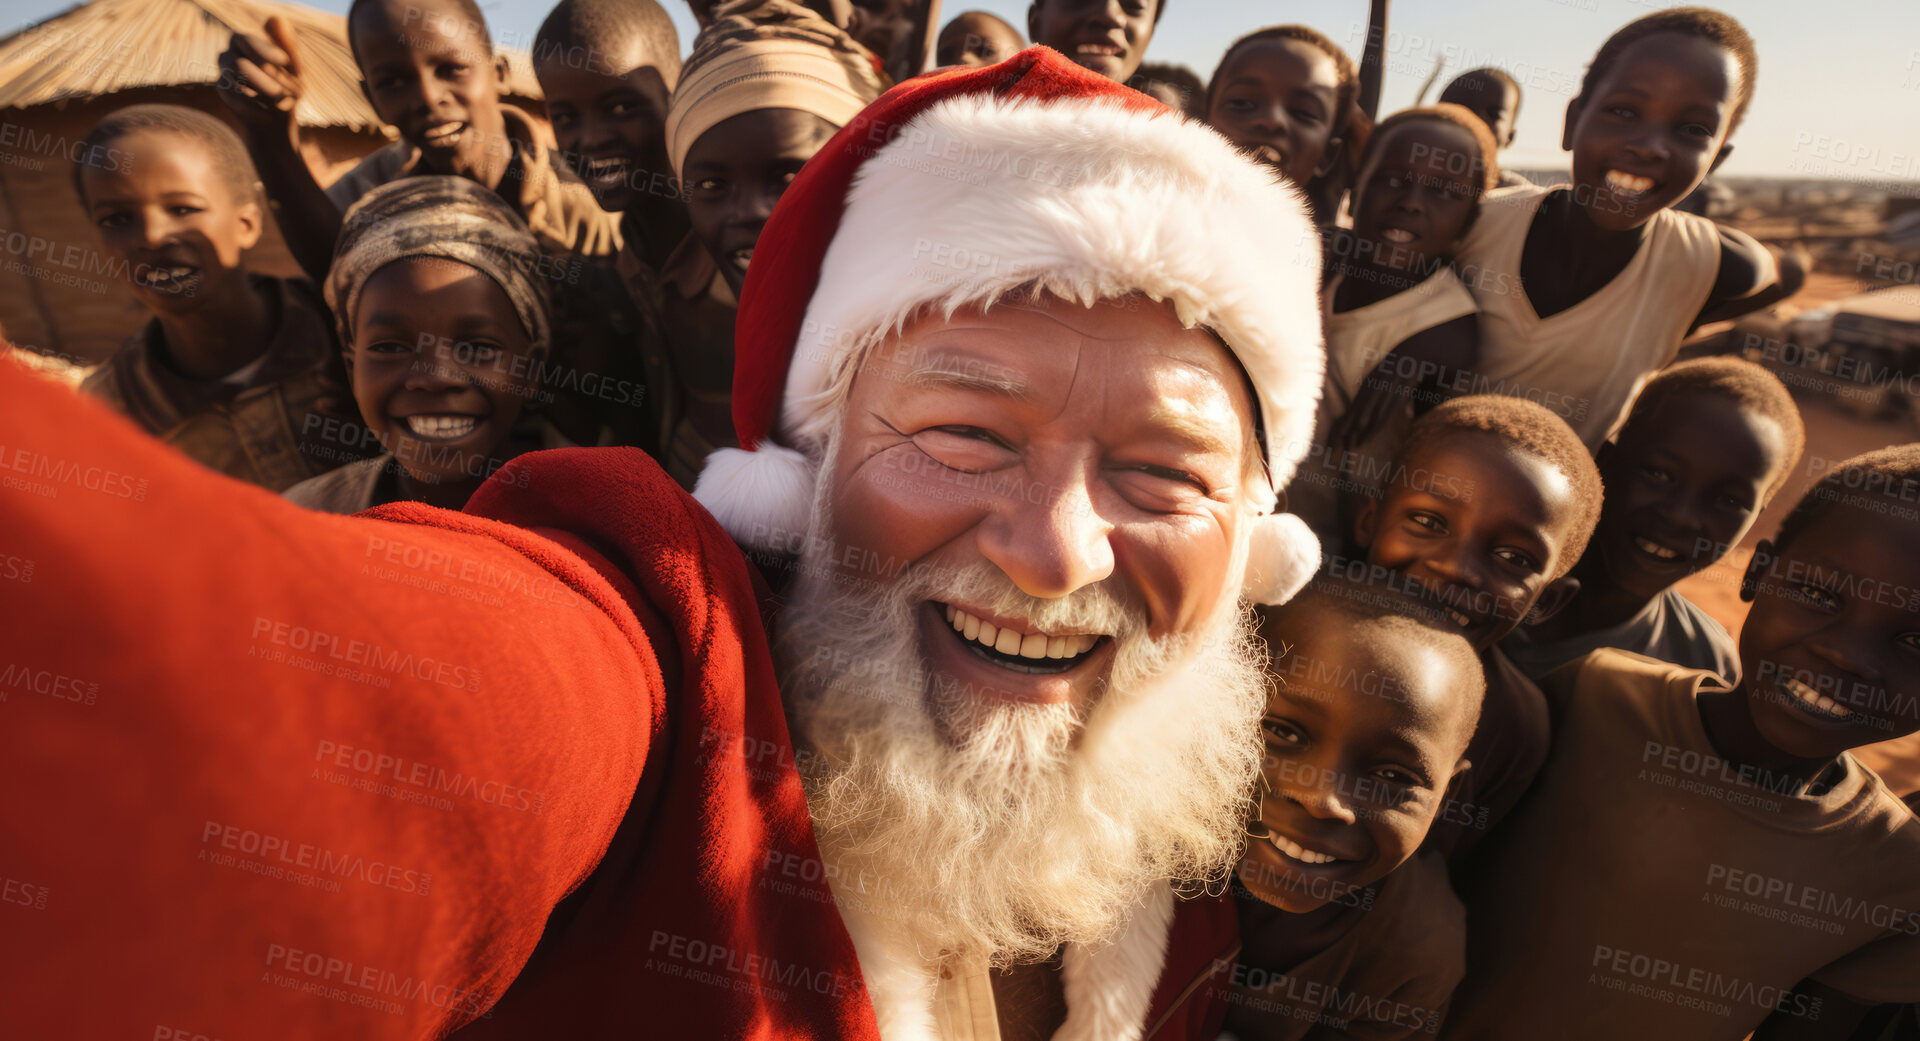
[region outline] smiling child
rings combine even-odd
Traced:
[[[1360,83],[1352,58],[1323,34],[1301,25],[1283,25],[1260,30],[1236,40],[1223,56],[1208,84],[1206,121],[1249,155],[1267,164],[1308,194],[1316,225],[1332,225],[1347,186],[1339,184],[1337,193],[1309,189],[1319,175],[1330,173],[1338,163],[1337,151],[1350,145],[1367,120],[1355,103]]]
[[[690,489],[710,451],[735,444],[731,406],[735,308],[760,233],[781,196],[804,164],[838,129],[881,93],[882,83],[865,50],[844,32],[789,0],[739,0],[716,9],[714,23],[699,35],[676,88],[666,124],[668,156],[679,177],[692,231],[672,253],[652,290],[654,310],[667,348],[646,358],[648,383],[659,424],[660,461],[670,475]]]
[[[1752,559],[1742,592],[1754,602],[1739,639],[1744,680],[1730,689],[1710,674],[1607,648],[1554,672],[1544,683],[1555,713],[1553,754],[1530,797],[1485,853],[1468,890],[1470,961],[1446,1035],[1461,1037],[1738,1041],[1773,1014],[1815,1024],[1820,1006],[1791,989],[1805,978],[1863,1002],[1910,1002],[1920,997],[1920,820],[1849,750],[1920,731],[1920,525],[1911,504],[1920,483],[1920,445],[1909,444],[1850,458],[1814,487]]]
[[[1482,306],[1482,350],[1473,392],[1503,393],[1539,400],[1567,420],[1593,450],[1619,425],[1643,381],[1672,359],[1691,328],[1765,307],[1797,290],[1802,275],[1795,263],[1783,271],[1770,251],[1743,233],[1671,209],[1731,153],[1730,139],[1752,99],[1757,65],[1753,41],[1732,17],[1703,8],[1675,8],[1644,16],[1619,30],[1601,47],[1568,109],[1562,147],[1572,152],[1572,185],[1555,188],[1518,187],[1491,193],[1459,256],[1463,277]]]
[[[1271,649],[1273,683],[1262,727],[1266,745],[1262,792],[1249,846],[1236,871],[1242,944],[1226,1026],[1243,1041],[1279,1041],[1348,1034],[1383,1039],[1431,1034],[1464,967],[1465,915],[1436,856],[1416,855],[1458,778],[1470,770],[1465,751],[1478,718],[1482,689],[1481,668],[1472,647],[1456,631],[1419,620],[1421,604],[1356,583],[1322,578],[1286,606],[1266,611],[1261,633]]]
[[[1033,0],[1028,9],[1028,35],[1034,44],[1049,46],[1075,63],[1117,83],[1126,83],[1138,69],[1169,0]]]
[[[1492,137],[1468,111],[1449,105],[1402,111],[1382,122],[1368,141],[1355,189],[1353,229],[1336,229],[1329,242],[1326,284],[1322,291],[1328,359],[1327,383],[1316,418],[1316,434],[1307,464],[1289,490],[1289,508],[1316,529],[1325,544],[1338,546],[1351,528],[1351,511],[1361,494],[1378,494],[1371,479],[1402,439],[1414,413],[1434,403],[1448,374],[1472,366],[1477,353],[1477,304],[1448,264],[1456,244],[1473,224],[1481,195],[1495,178]]]
[[[561,0],[542,22],[533,47],[534,62],[559,150],[604,210],[620,214],[624,258],[628,253],[657,268],[688,228],[666,147],[665,126],[669,99],[681,71],[680,40],[666,11],[654,0]]]
[[[299,54],[291,28],[278,18],[268,20],[265,36],[237,32],[222,59],[222,96],[247,128],[248,146],[278,207],[277,217],[290,248],[310,277],[324,278],[344,213],[361,195],[382,184],[413,175],[463,176],[503,195],[548,252],[611,256],[620,246],[617,218],[601,210],[590,193],[543,143],[529,115],[502,101],[507,79],[507,59],[495,53],[485,20],[474,0],[354,0],[347,12],[347,38],[362,77],[362,89],[380,121],[399,130],[400,139],[373,153],[322,191],[300,153],[300,129],[293,112],[303,94]]]
[[[1544,407],[1522,399],[1483,395],[1451,400],[1416,420],[1386,477],[1382,498],[1364,502],[1355,525],[1355,542],[1365,554],[1368,576],[1411,593],[1442,610],[1481,654],[1487,685],[1481,720],[1467,755],[1477,765],[1455,792],[1462,809],[1435,828],[1429,845],[1457,863],[1519,801],[1540,769],[1549,745],[1547,709],[1541,692],[1494,646],[1525,617],[1551,618],[1579,588],[1568,572],[1583,553],[1601,510],[1602,484],[1593,462],[1570,428]]]
[[[219,472],[278,491],[359,456],[329,451],[318,433],[336,419],[325,403],[341,396],[337,354],[325,308],[311,284],[250,273],[244,255],[263,235],[263,210],[245,150],[232,130],[211,115],[175,105],[140,105],[118,110],[90,131],[79,154],[108,158],[75,166],[74,184],[108,258],[122,270],[135,296],[154,317],[84,381],[83,390],[107,402],[149,432]]]
[[[1804,426],[1792,398],[1778,379],[1757,365],[1735,358],[1705,358],[1672,365],[1648,382],[1615,440],[1602,447],[1598,461],[1607,490],[1595,537],[1572,573],[1581,585],[1564,610],[1536,625],[1521,625],[1502,644],[1503,651],[1525,672],[1536,679],[1601,647],[1611,647],[1718,674],[1730,686],[1740,680],[1739,658],[1733,640],[1718,622],[1679,593],[1675,584],[1721,560],[1739,544],[1793,470],[1805,442]]]
[[[302,483],[286,492],[287,499],[308,508],[348,514],[394,500],[415,500],[457,510],[496,469],[522,451],[566,444],[551,428],[523,410],[538,388],[530,374],[546,355],[552,335],[545,280],[537,276],[539,249],[531,234],[500,197],[464,178],[419,176],[371,191],[349,214],[326,295],[339,320],[354,395],[367,429],[387,453]]]

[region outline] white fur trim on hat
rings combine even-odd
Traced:
[[[820,463],[788,447],[767,440],[754,451],[721,447],[708,455],[692,494],[701,503],[736,541],[750,548],[796,555],[809,524]]]
[[[1202,124],[1165,112],[1131,111],[1099,99],[1013,100],[978,94],[954,97],[929,107],[859,169],[847,198],[846,211],[824,261],[788,374],[776,436],[813,452],[823,447],[834,420],[826,393],[840,365],[920,311],[986,304],[1025,284],[1085,304],[1138,292],[1172,304],[1183,325],[1208,327],[1232,350],[1251,380],[1259,404],[1273,490],[1283,489],[1309,444],[1324,368],[1318,299],[1321,240],[1296,192]]]
[[[1254,519],[1243,596],[1252,602],[1271,606],[1286,603],[1310,580],[1321,560],[1321,545],[1312,530],[1298,516],[1288,513],[1278,513]]]

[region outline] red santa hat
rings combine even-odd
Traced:
[[[990,303],[1018,288],[1088,303],[1137,293],[1171,304],[1185,326],[1209,328],[1235,354],[1255,392],[1271,489],[1260,489],[1265,510],[1290,479],[1310,441],[1324,367],[1318,299],[1320,239],[1297,193],[1210,128],[1036,46],[997,66],[932,73],[900,84],[854,118],[803,168],[759,237],[737,315],[733,416],[740,446],[710,455],[694,494],[741,543],[760,548],[788,545],[807,527],[824,448],[844,403],[829,391],[840,369],[914,316]],[[1281,513],[1258,520],[1246,594],[1257,602],[1278,603],[1302,585],[1318,561],[1318,543],[1299,519]]]

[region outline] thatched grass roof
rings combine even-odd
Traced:
[[[380,123],[359,89],[359,74],[346,41],[345,18],[301,5],[270,0],[92,0],[0,40],[0,108],[27,107],[142,88],[215,84],[219,77],[217,60],[235,30],[262,33],[266,19],[276,13],[288,21],[300,46],[306,92],[297,113],[301,125],[377,129]],[[525,53],[503,48],[510,64],[508,92],[527,99],[541,97]]]

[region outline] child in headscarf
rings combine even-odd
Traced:
[[[354,397],[366,424],[357,437],[385,448],[383,454],[301,483],[284,493],[291,502],[314,509],[347,514],[392,501],[413,500],[458,510],[488,476],[521,451],[566,445],[551,425],[525,410],[530,398],[538,400],[552,337],[552,319],[540,248],[527,226],[500,196],[463,177],[411,177],[374,188],[348,212],[324,293],[336,316]]]
[[[692,231],[654,279],[632,255],[621,256],[630,289],[656,309],[666,348],[646,356],[648,383],[659,423],[662,465],[683,486],[691,488],[709,451],[735,445],[730,403],[733,368],[732,338],[736,302],[759,235],[780,196],[804,163],[885,88],[870,52],[815,13],[789,0],[739,0],[717,8],[713,23],[697,37],[670,104],[666,128],[668,153],[686,200]]]

